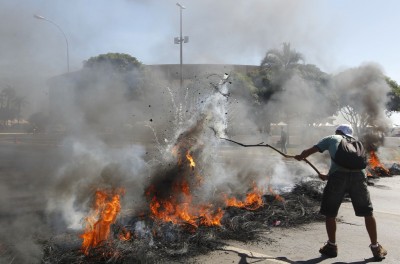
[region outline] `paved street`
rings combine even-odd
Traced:
[[[193,262],[200,263],[310,263],[368,263],[374,261],[369,247],[369,239],[363,222],[363,218],[359,218],[354,215],[351,203],[346,203],[342,205],[339,214],[339,219],[337,227],[337,240],[339,253],[337,258],[331,259],[322,258],[317,250],[327,241],[324,223],[315,223],[299,227],[289,229],[283,228],[273,228],[270,233],[265,234],[265,240],[247,244],[230,241],[225,249],[213,252],[209,255],[196,258]],[[400,200],[400,176],[396,176],[391,178],[381,178],[377,183],[375,187],[369,187],[375,208],[375,215],[378,225],[378,236],[379,240],[388,251],[388,255],[382,263],[387,263],[396,264],[400,262],[400,207],[397,205]],[[265,242],[273,239],[273,243]]]

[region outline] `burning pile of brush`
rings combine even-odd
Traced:
[[[119,203],[119,191],[107,192],[97,191],[92,215],[87,217],[87,227],[84,233],[79,235],[82,242],[80,248],[67,247],[63,244],[65,240],[59,244],[48,242],[44,245],[45,249],[44,263],[97,263],[101,262],[112,263],[130,262],[135,263],[140,262],[153,263],[161,260],[182,259],[222,247],[224,240],[231,239],[247,241],[256,239],[267,230],[275,226],[288,227],[323,219],[318,215],[319,201],[306,195],[300,184],[293,192],[279,195],[273,194],[261,195],[257,189],[250,190],[243,200],[233,197],[227,200],[228,205],[210,211],[212,206],[192,208],[185,202],[173,204],[172,200],[167,201],[150,203],[150,214],[146,215],[117,217],[121,207]]]
[[[368,161],[367,174],[370,179],[373,178],[392,176],[391,170],[387,169],[383,163],[382,164],[378,156],[378,148],[383,145],[384,141],[384,134],[379,132],[379,127],[375,131],[371,130],[369,134],[363,136],[363,141],[365,142],[366,150],[368,154]]]
[[[149,205],[138,215],[126,214],[119,201],[126,191],[122,188],[97,190],[94,197],[92,209],[85,219],[85,230],[79,236],[81,243],[79,248],[73,247],[66,250],[63,246],[46,242],[44,263],[87,263],[156,262],[162,260],[183,259],[221,247],[225,239],[232,239],[247,241],[257,239],[264,231],[276,226],[289,227],[323,219],[318,212],[324,183],[319,180],[300,183],[290,192],[278,194],[271,189],[263,190],[255,184],[249,187],[247,193],[232,196],[221,192],[212,204],[196,196],[196,191],[204,183],[195,157],[201,154],[202,149],[189,144],[187,135],[183,135],[172,149],[175,163],[160,165],[144,193]],[[389,171],[380,163],[376,153],[371,152],[368,171],[376,173],[385,172],[384,176],[389,175]]]
[[[204,124],[200,122],[188,131],[180,135],[170,150],[173,158],[157,165],[144,192],[147,204],[141,213],[133,215],[123,208],[120,201],[128,190],[121,188],[102,189],[95,192],[91,210],[84,220],[85,228],[83,232],[76,234],[74,239],[80,244],[67,248],[61,243],[45,242],[45,263],[85,263],[158,262],[162,260],[169,261],[173,259],[181,260],[221,247],[226,239],[245,241],[257,239],[268,229],[278,226],[285,227],[299,225],[323,219],[319,212],[319,203],[321,199],[324,182],[318,180],[298,183],[290,192],[277,194],[271,187],[262,188],[255,183],[249,186],[247,193],[235,194],[220,191],[214,194],[212,198],[199,196],[199,191],[204,183],[202,164],[198,164],[204,150],[198,136]],[[391,173],[380,162],[375,152],[371,151],[368,170],[370,176],[387,176]]]
[[[222,191],[214,195],[212,199],[201,197],[198,193],[204,182],[201,166],[197,161],[203,151],[203,145],[197,139],[203,125],[200,121],[196,126],[181,135],[171,149],[172,159],[157,166],[144,192],[148,205],[138,214],[124,213],[120,200],[128,190],[120,188],[98,190],[94,193],[92,208],[84,220],[85,228],[83,232],[75,235],[75,241],[79,241],[81,245],[67,249],[61,244],[46,242],[44,263],[85,263],[156,262],[161,259],[167,261],[179,258],[179,260],[209,251],[222,246],[224,240],[229,239],[247,241],[259,238],[268,229],[277,226],[285,227],[298,225],[324,219],[318,213],[324,182],[318,180],[299,183],[289,192],[277,194],[271,187],[264,189],[253,183],[246,193],[233,195]],[[391,173],[381,164],[375,152],[370,152],[368,172],[380,176],[387,176]]]
[[[121,188],[97,190],[93,199],[92,209],[85,219],[85,231],[76,236],[75,241],[81,241],[79,248],[70,247],[67,251],[64,245],[46,242],[44,263],[86,263],[155,262],[160,260],[180,259],[209,251],[221,246],[224,239],[233,239],[245,241],[256,239],[267,229],[276,226],[284,227],[302,224],[321,219],[318,213],[319,203],[315,196],[308,196],[299,184],[292,192],[277,194],[272,188],[262,189],[255,184],[248,187],[248,192],[240,195],[234,195],[222,192],[215,194],[211,202],[206,197],[201,198],[196,194],[203,183],[202,171],[196,160],[203,150],[199,142],[193,142],[196,129],[187,134],[182,134],[171,150],[174,159],[158,166],[144,193],[148,205],[140,214],[134,215],[124,212],[120,202],[123,195],[128,191]]]
[[[369,158],[368,175],[370,177],[376,178],[377,177],[385,177],[392,176],[392,175],[389,170],[390,169],[385,168],[385,167],[380,161],[375,151],[371,150],[369,154]]]

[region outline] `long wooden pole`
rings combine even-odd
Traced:
[[[286,158],[292,158],[296,157],[292,155],[288,155],[280,151],[274,147],[268,144],[264,144],[264,142],[263,142],[256,144],[244,144],[230,139],[224,138],[220,138],[234,143],[244,147],[267,147],[272,149],[280,154]],[[309,161],[305,158],[303,160],[315,170],[313,171],[316,171],[318,175],[322,175],[316,167]]]

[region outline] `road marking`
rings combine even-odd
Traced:
[[[239,248],[231,246],[225,246],[220,249],[222,250],[231,251],[247,255],[251,258],[264,259],[264,260],[269,262],[287,264],[287,262],[276,259],[275,257],[264,254],[246,250],[246,249]]]

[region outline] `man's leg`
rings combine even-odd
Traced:
[[[387,254],[387,250],[382,247],[377,241],[377,230],[376,221],[373,215],[371,216],[366,216],[365,219],[365,225],[371,241],[371,243],[370,247],[374,257],[377,261],[384,259]]]
[[[371,216],[366,216],[365,219],[365,225],[369,236],[371,241],[371,244],[375,245],[377,242],[377,230],[376,221],[373,215]]]
[[[373,209],[367,185],[366,176],[362,171],[358,173],[354,173],[351,178],[352,180],[349,193],[357,216],[364,216],[366,228],[371,242],[370,247],[373,254],[375,260],[380,260],[384,259],[387,254],[387,250],[384,249],[377,241],[377,226],[375,218],[372,213]]]
[[[351,182],[349,194],[356,214],[358,216],[364,216],[365,221],[365,225],[372,245],[375,245],[377,242],[377,228],[376,221],[373,215],[373,208],[370,197],[370,194],[368,190],[367,182],[365,174],[363,172],[351,173]]]
[[[326,229],[329,241],[332,243],[336,243],[336,217],[326,217]]]
[[[336,245],[336,217],[345,192],[346,184],[345,177],[347,175],[336,172],[329,176],[328,182],[324,189],[323,194],[321,205],[320,213],[326,217],[325,220],[326,230],[328,237],[328,242],[318,251],[323,255],[330,257],[336,257],[338,253],[338,249]]]
[[[328,242],[321,248],[320,248],[319,252],[327,257],[337,257],[338,251],[338,249],[336,245],[336,217],[326,217],[326,228],[328,236]]]

